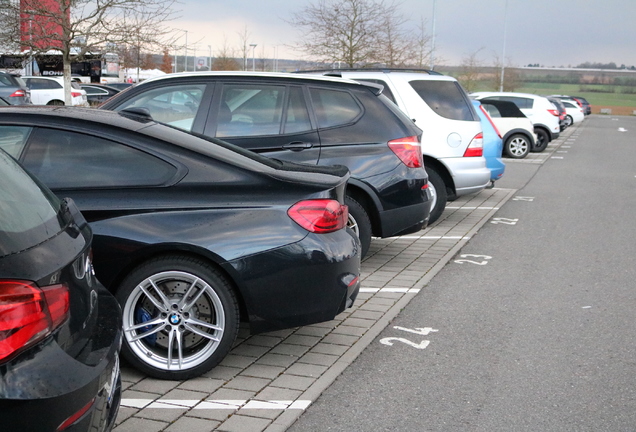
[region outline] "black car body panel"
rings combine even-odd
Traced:
[[[146,81],[110,99],[99,108],[117,110],[133,107],[146,107],[157,121],[167,122],[195,134],[216,137],[272,158],[319,165],[339,164],[347,166],[351,172],[351,181],[347,195],[361,201],[371,221],[373,236],[386,237],[418,231],[427,225],[430,206],[430,194],[424,188],[428,181],[425,168],[407,168],[387,146],[387,142],[409,136],[421,137],[421,130],[378,91],[377,86],[340,79],[289,74],[221,73],[174,74],[166,78]],[[152,96],[165,91],[179,93],[181,99],[193,98],[180,106]],[[280,125],[267,123],[263,120],[270,111],[281,108],[284,113]],[[254,91],[271,92],[254,102],[249,99],[252,86]],[[181,116],[190,120],[181,122]]]
[[[9,136],[20,129],[22,145],[8,146],[29,170],[59,195],[72,197],[94,232],[93,250],[96,275],[109,290],[116,292],[122,306],[121,287],[135,270],[154,260],[174,256],[196,260],[227,280],[253,333],[330,320],[352,303],[359,287],[360,243],[351,230],[343,229],[322,233],[310,232],[288,216],[291,207],[308,199],[343,203],[349,172],[345,166],[317,167],[273,160],[221,141],[201,138],[167,126],[123,113],[69,107],[8,109],[0,112],[0,136]],[[182,375],[172,374],[170,378],[191,377],[194,372]],[[0,146],[8,145],[5,138]]]
[[[8,287],[16,281],[25,281],[43,290],[62,285],[68,286],[68,316],[47,334],[0,360],[0,416],[3,430],[18,431],[53,431],[86,407],[86,412],[68,424],[67,431],[106,431],[113,427],[121,395],[118,355],[122,337],[120,308],[114,297],[94,277],[89,256],[92,237],[91,230],[71,200],[57,201],[47,189],[24,172],[19,181],[23,192],[28,187],[47,197],[58,214],[49,219],[31,195],[21,193],[11,209],[2,205],[11,202],[16,185],[8,181],[6,176],[18,171],[16,164],[0,149],[0,163],[5,191],[0,194],[3,221],[0,225],[0,283],[0,296],[6,296]],[[20,214],[27,220],[36,210],[42,219],[38,225],[23,231],[16,229],[19,207],[28,207],[28,214]],[[0,332],[0,340],[12,337],[12,332]],[[11,301],[3,297],[2,306],[6,307]],[[12,310],[2,309],[8,315],[10,324]],[[48,298],[49,307],[54,307]]]

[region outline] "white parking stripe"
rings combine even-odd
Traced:
[[[230,410],[247,409],[270,410],[304,410],[311,405],[312,401],[308,400],[298,400],[294,401],[288,400],[261,401],[253,400],[208,400],[204,401],[196,400],[171,400],[133,399],[124,399],[121,400],[121,406],[141,409],[146,408],[169,409],[186,409],[191,408],[195,409]]]
[[[415,293],[415,294],[420,292],[420,289],[408,288],[392,288],[388,287],[386,288],[360,288],[360,292],[363,293],[376,293],[380,292],[401,293]]]

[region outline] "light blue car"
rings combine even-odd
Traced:
[[[486,112],[482,107],[480,102],[476,100],[472,100],[473,105],[478,114],[481,122],[483,134],[483,155],[486,160],[486,166],[491,170],[491,181],[494,186],[494,182],[503,176],[505,169],[505,164],[502,158],[503,142],[499,132]]]

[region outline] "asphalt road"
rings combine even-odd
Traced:
[[[418,295],[408,305],[382,333],[306,411],[288,431],[635,431],[636,425],[636,269],[633,258],[636,253],[636,118],[592,116],[542,165],[510,163],[498,187],[520,189]]]

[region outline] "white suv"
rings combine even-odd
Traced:
[[[429,177],[429,186],[433,196],[429,224],[441,217],[447,201],[466,194],[477,193],[490,184],[490,171],[483,156],[483,143],[481,123],[468,96],[456,79],[429,71],[411,71],[391,69],[335,69],[328,72],[320,71],[323,75],[337,76],[358,81],[372,82],[384,86],[383,94],[389,98],[423,130],[422,145],[425,166]]]
[[[477,100],[489,99],[490,100],[501,100],[514,102],[525,115],[532,121],[537,139],[532,151],[537,152],[543,151],[551,140],[558,138],[560,133],[559,116],[559,110],[545,97],[533,94],[510,92],[475,92],[470,95]]]
[[[60,76],[53,77],[35,76],[23,76],[22,78],[30,89],[31,97],[31,102],[35,105],[64,105],[64,79]],[[73,106],[88,106],[86,91],[81,88],[77,82],[71,82],[71,101]]]

